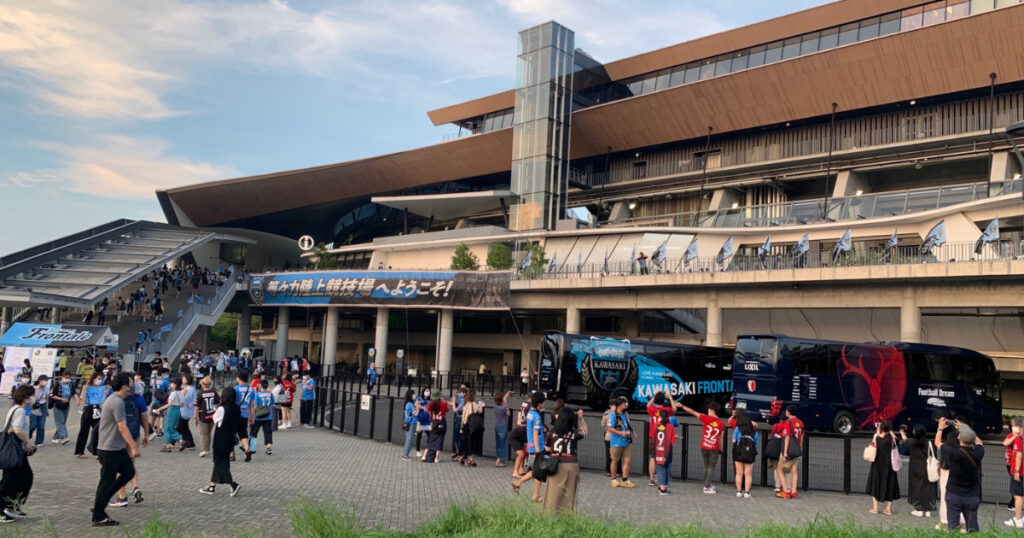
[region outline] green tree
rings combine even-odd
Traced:
[[[544,272],[550,260],[547,259],[544,247],[539,243],[532,243],[527,249],[532,252],[530,265],[523,271],[525,276],[529,278],[537,278]]]
[[[460,243],[456,248],[453,256],[451,260],[450,269],[455,270],[479,270],[479,261],[475,254],[470,251],[468,246],[464,243]]]
[[[312,265],[312,268],[317,270],[334,269],[338,269],[338,263],[337,258],[329,254],[325,244],[322,242],[315,246],[316,258]]]
[[[211,349],[233,349],[236,344],[238,326],[240,314],[236,313],[224,312],[210,330],[210,337]],[[260,327],[261,321],[260,316],[252,316],[250,324],[250,327],[254,329]]]
[[[506,244],[496,242],[490,244],[486,262],[489,268],[497,270],[506,270],[511,268],[514,263],[510,249]]]

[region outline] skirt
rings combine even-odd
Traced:
[[[560,461],[557,471],[554,475],[547,477],[545,495],[543,501],[543,512],[575,512],[580,473],[579,475],[579,463]]]

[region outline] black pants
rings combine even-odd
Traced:
[[[29,456],[23,456],[21,465],[13,468],[4,470],[2,480],[0,483],[0,503],[3,509],[14,509],[16,504],[19,506],[25,502],[33,483],[34,475],[29,463]]]
[[[179,417],[178,422],[175,428],[177,432],[181,434],[183,446],[187,448],[195,447],[195,443],[189,425],[189,420],[183,417]]]
[[[373,382],[367,382],[367,394],[372,394],[373,389],[375,385]]]
[[[300,422],[304,425],[308,424],[312,424],[313,410],[313,400],[300,400]]]
[[[522,382],[520,384],[520,394],[524,396],[528,393],[528,383]]]
[[[80,429],[76,438],[75,455],[84,455],[89,438],[91,432],[98,423],[98,421],[93,419],[93,410],[97,407],[92,405],[85,405],[83,409],[80,421]],[[95,453],[95,445],[90,445],[90,452]]]
[[[101,465],[100,481],[97,487],[93,510],[92,522],[102,521],[108,517],[105,511],[106,506],[115,493],[130,482],[135,475],[135,469],[131,458],[125,449],[117,451],[98,450],[99,461]]]
[[[605,447],[605,467],[604,467],[606,474],[610,474],[611,470],[610,442],[611,441],[604,441]]]
[[[262,428],[264,438],[264,443],[268,446],[273,445],[271,422],[270,420],[256,420],[250,425],[249,436],[255,439]]]
[[[231,452],[221,452],[213,451],[213,469],[210,481],[215,484],[234,484],[230,469],[230,456]]]

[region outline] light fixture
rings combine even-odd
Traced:
[[[628,205],[628,209],[630,210],[634,210],[636,207],[636,203],[634,202],[630,202]]]
[[[912,100],[908,103],[912,106],[914,106],[916,104],[916,100]]]
[[[738,207],[738,202],[732,202],[731,207],[733,209],[739,208]]]
[[[1013,180],[1020,180],[1022,176],[1022,174],[1021,173],[1017,173],[1013,175]]]
[[[857,191],[856,189],[855,195],[859,197],[860,196],[863,194],[863,190],[859,189]]]

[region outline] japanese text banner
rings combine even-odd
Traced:
[[[511,272],[415,271],[309,271],[303,272],[275,273],[251,276],[249,284],[250,297],[255,305],[291,306],[337,305],[358,306],[384,306],[489,310],[507,309],[509,304]]]

